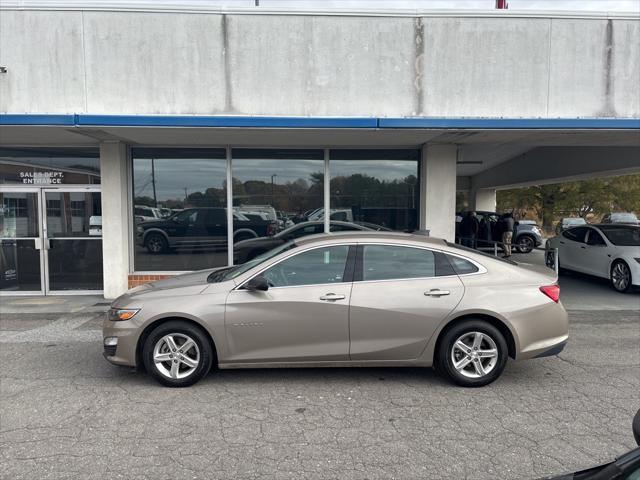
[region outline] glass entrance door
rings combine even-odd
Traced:
[[[44,290],[42,247],[42,217],[40,195],[39,189],[22,189],[18,190],[0,189],[0,294],[41,294]]]
[[[103,290],[102,227],[101,216],[101,194],[97,188],[84,188],[44,189],[42,195],[44,263],[46,272],[45,279],[45,293],[97,293]]]

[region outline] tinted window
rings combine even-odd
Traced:
[[[568,239],[573,241],[578,242],[584,243],[586,234],[590,230],[586,227],[578,227],[576,228],[572,228],[562,233],[563,236]]]
[[[365,245],[363,255],[363,281],[374,280],[401,279],[431,277],[435,276],[435,263],[434,253],[428,250],[408,247],[396,246],[372,245]]]
[[[460,275],[474,273],[479,271],[478,267],[471,262],[462,258],[455,256],[447,255],[447,257],[454,270],[456,274]]]
[[[100,184],[99,150],[93,147],[85,148],[59,148],[0,148],[0,184],[14,184],[39,186],[81,184]]]
[[[606,245],[605,241],[604,240],[600,234],[596,231],[592,229],[589,232],[589,237],[588,235],[587,243],[590,245]]]
[[[133,193],[134,215],[136,238],[134,254],[135,271],[188,271],[228,265],[226,221],[226,180],[227,172],[226,151],[222,149],[194,148],[133,148],[132,152],[133,172]],[[207,213],[208,209],[216,209],[222,216],[219,223],[223,227],[205,229],[210,223]],[[176,211],[178,215],[164,222],[153,225],[153,229],[140,218],[161,220],[160,210],[167,216]]]
[[[268,281],[270,286],[280,287],[337,283],[342,282],[349,248],[348,246],[334,246],[330,247],[318,248],[304,252],[287,259],[268,269],[263,275]]]
[[[331,174],[330,187],[331,219],[353,222],[366,222],[401,231],[412,231],[417,229],[419,197],[418,176],[419,150],[393,150],[378,149],[374,150],[331,150],[330,172]]]
[[[600,229],[611,243],[618,246],[640,246],[640,228],[636,227],[629,227],[610,225],[612,226],[602,226]]]

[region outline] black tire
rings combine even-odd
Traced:
[[[526,254],[531,252],[535,247],[536,240],[530,235],[525,235],[518,236],[517,243],[517,250],[521,253]]]
[[[626,293],[630,291],[632,287],[632,276],[631,271],[627,263],[622,260],[617,260],[612,263],[610,271],[610,277],[611,285],[613,289],[620,293]],[[619,275],[623,274],[624,271],[628,278],[624,286],[616,280],[616,273]]]
[[[166,252],[168,249],[168,243],[166,239],[162,234],[158,233],[149,233],[145,239],[145,246],[148,252],[152,254],[160,254]]]
[[[490,384],[500,376],[506,365],[508,354],[508,348],[505,338],[497,328],[483,320],[466,320],[454,325],[445,332],[439,343],[435,356],[436,371],[452,382],[463,387],[480,387]],[[472,378],[461,373],[454,367],[452,355],[454,344],[458,339],[466,335],[473,335],[476,331],[490,338],[496,346],[497,356],[493,362],[489,359],[481,360],[487,367],[493,365],[488,373],[476,378]],[[473,359],[468,365],[476,372]],[[485,337],[482,344],[486,347],[479,350],[485,350],[488,343]],[[469,375],[474,374],[470,371]]]
[[[638,446],[640,446],[640,408],[636,413],[632,422],[632,429],[635,440]]]
[[[142,356],[146,371],[152,375],[160,384],[170,387],[186,387],[194,384],[207,375],[212,366],[215,353],[208,336],[202,329],[186,322],[177,320],[167,322],[154,329],[144,342]],[[197,366],[193,367],[193,371],[183,378],[171,378],[161,371],[160,366],[168,371],[173,362],[177,363],[175,359],[158,364],[154,360],[154,350],[159,342],[166,346],[163,339],[168,335],[173,335],[176,340],[186,336],[195,342],[198,350],[190,349],[193,358],[193,353],[197,351],[198,355],[198,361]],[[182,368],[182,373],[186,375],[188,368],[185,364],[178,363],[178,369]],[[173,350],[176,354],[180,352],[180,344],[176,344],[179,351]]]

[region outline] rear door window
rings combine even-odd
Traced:
[[[400,246],[376,245],[365,245],[363,251],[363,269],[362,280],[367,281],[432,277],[436,276],[436,264],[434,252],[424,249]]]

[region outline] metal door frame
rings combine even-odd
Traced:
[[[41,187],[40,200],[42,225],[41,223],[42,252],[41,259],[44,265],[43,278],[43,289],[44,295],[51,296],[78,295],[102,295],[104,290],[50,290],[49,260],[49,243],[51,239],[60,240],[85,240],[102,241],[102,235],[99,237],[48,237],[47,227],[46,204],[46,193],[84,192],[92,192],[101,193],[101,186],[73,186],[69,185],[56,187],[46,186]],[[103,278],[103,287],[104,285],[104,276]]]
[[[53,192],[59,193],[68,192],[96,192],[102,194],[101,185],[80,186],[74,185],[63,185],[57,186],[45,185],[41,186],[1,185],[0,192],[6,193],[36,193],[38,210],[38,237],[21,237],[14,240],[34,240],[35,248],[40,251],[40,290],[18,291],[0,291],[0,296],[53,296],[76,295],[102,295],[105,290],[67,290],[51,291],[49,285],[48,249],[47,244],[50,239],[47,234],[46,199],[46,192]],[[57,240],[87,240],[102,241],[102,237],[88,237],[53,237]]]
[[[13,240],[33,240],[35,244],[35,249],[39,251],[40,267],[40,290],[6,291],[0,291],[0,296],[31,296],[36,295],[40,296],[45,295],[45,267],[43,249],[43,233],[42,188],[29,186],[29,187],[4,185],[0,187],[0,192],[5,193],[36,193],[37,197],[37,203],[38,217],[37,221],[39,237],[17,237]],[[12,240],[8,238],[6,240]]]

